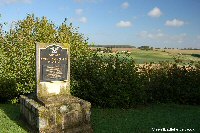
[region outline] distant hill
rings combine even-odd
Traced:
[[[137,48],[135,46],[127,45],[90,45],[90,47],[96,47],[109,48]]]

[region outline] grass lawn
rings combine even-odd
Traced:
[[[97,133],[103,133],[101,132],[109,133],[113,132],[114,133],[148,133],[153,132],[152,128],[158,129],[161,128],[167,128],[188,129],[194,129],[196,133],[197,132],[200,132],[200,106],[192,106],[168,104],[160,104],[158,105],[154,105],[146,107],[135,109],[122,110],[118,109],[93,109],[92,114],[92,119],[94,126],[94,131]]]
[[[130,109],[126,110],[118,109],[101,109],[93,108],[92,111],[92,117],[91,115],[92,125],[95,133],[150,133],[157,129],[164,128],[188,129],[194,129],[193,133],[194,132],[200,132],[200,106],[179,105],[171,104],[160,104],[156,105],[151,105],[144,107],[139,107],[136,109]],[[15,105],[5,104],[0,104],[0,133],[26,133],[27,129],[23,122],[19,120],[19,106]],[[175,131],[178,132],[180,131]]]
[[[6,104],[0,104],[0,133],[27,133],[28,129],[27,131],[26,125],[25,127],[24,124],[19,118],[19,107],[18,105]]]

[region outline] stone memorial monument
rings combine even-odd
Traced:
[[[32,132],[47,133],[89,133],[93,132],[90,123],[90,116],[91,112],[90,111],[91,105],[90,103],[79,98],[75,97],[70,94],[70,59],[69,44],[54,44],[36,43],[36,73],[37,85],[36,94],[28,96],[20,95],[20,110],[21,116],[28,124]]]

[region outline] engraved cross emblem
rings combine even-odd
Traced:
[[[57,51],[59,47],[53,47],[49,49],[53,50],[52,51],[52,53],[55,53],[53,54],[57,53]]]

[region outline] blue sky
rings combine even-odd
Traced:
[[[60,25],[67,17],[69,22],[72,22],[75,27],[80,27],[79,31],[89,38],[89,43],[93,42],[96,44],[124,44],[137,46],[147,45],[164,48],[164,47],[185,48],[200,48],[200,19],[199,15],[200,11],[200,0],[0,0],[0,15],[1,13],[0,23],[7,22],[10,27],[11,22],[24,19],[27,15],[34,13],[38,17],[46,16],[49,20],[53,21],[56,25]]]

